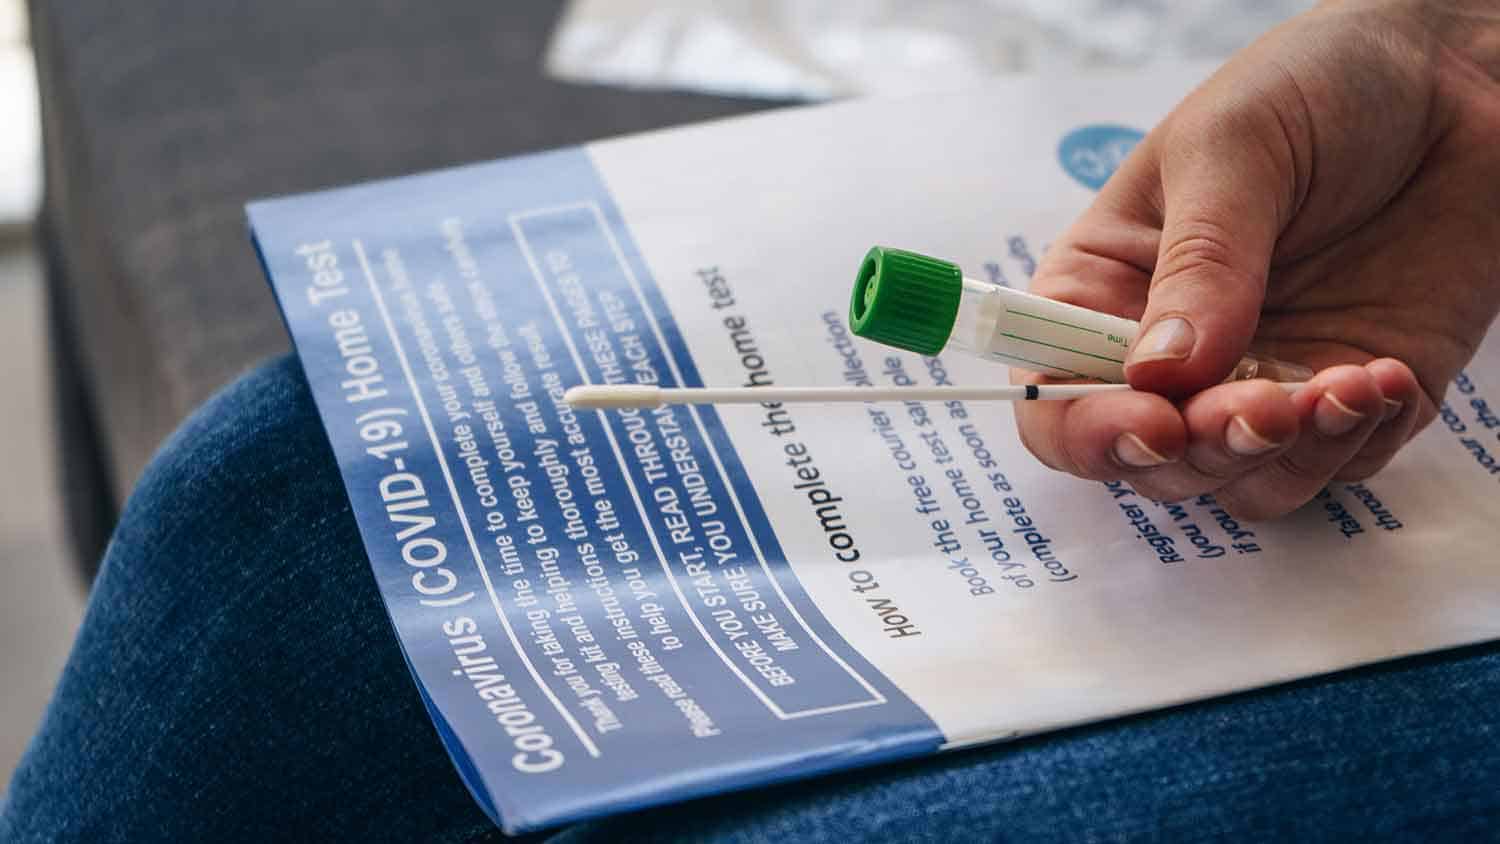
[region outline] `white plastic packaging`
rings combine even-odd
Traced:
[[[1313,5],[1311,0],[926,0],[916,3],[905,0],[572,0],[552,38],[545,63],[550,74],[569,80],[640,87],[690,89],[725,94],[811,100],[858,95],[897,95],[967,87],[998,74],[1022,72],[1048,73],[1088,68],[1121,68],[1182,59],[1219,61],[1284,19]]]

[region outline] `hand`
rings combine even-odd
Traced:
[[[1126,377],[1140,392],[1016,406],[1022,439],[1045,464],[1088,479],[1124,479],[1145,495],[1168,501],[1211,491],[1237,517],[1265,518],[1291,511],[1333,480],[1359,480],[1377,471],[1434,416],[1447,384],[1476,351],[1500,305],[1500,85],[1496,81],[1500,12],[1480,11],[1486,4],[1389,1],[1329,3],[1272,31],[1233,59],[1181,104],[1134,149],[1088,211],[1048,251],[1031,286],[1033,292],[1142,321],[1143,330],[1126,357]],[[1247,350],[1321,369],[1305,388],[1290,396],[1263,380],[1220,384]]]

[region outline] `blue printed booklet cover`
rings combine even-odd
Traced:
[[[1085,206],[1123,155],[1204,73],[1198,66],[1098,77],[999,80],[984,89],[896,102],[873,100],[779,112],[251,204],[252,233],[323,417],[374,574],[419,691],[459,772],[490,817],[512,832],[1053,729],[1500,635],[1500,570],[1490,562],[1500,516],[1486,400],[1500,400],[1496,344],[1487,344],[1434,425],[1374,480],[1331,487],[1305,509],[1272,525],[1239,523],[1210,496],[1161,505],[1120,484],[1090,483],[1049,472],[1023,450],[1007,407],[964,402],[575,411],[561,397],[574,384],[894,385],[1004,382],[1005,370],[985,361],[906,354],[852,338],[845,317],[852,276],[871,244],[895,245],[953,259],[973,275],[1024,288],[1045,245]]]

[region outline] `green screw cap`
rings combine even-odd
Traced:
[[[852,294],[849,318],[850,326],[856,335],[888,345],[929,356],[938,354],[947,342],[957,318],[962,290],[962,271],[953,263],[907,251],[876,246],[868,252],[860,268]]]

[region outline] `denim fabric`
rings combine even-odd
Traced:
[[[285,359],[247,377],[203,407],[165,446],[134,493],[106,556],[82,629],[50,708],[0,810],[0,841],[501,841],[456,777],[418,699],[379,601],[338,476],[299,368]],[[560,842],[641,840],[1054,841],[1265,839],[1475,840],[1500,836],[1500,648],[1489,644],[989,748],[578,825],[545,837]]]

